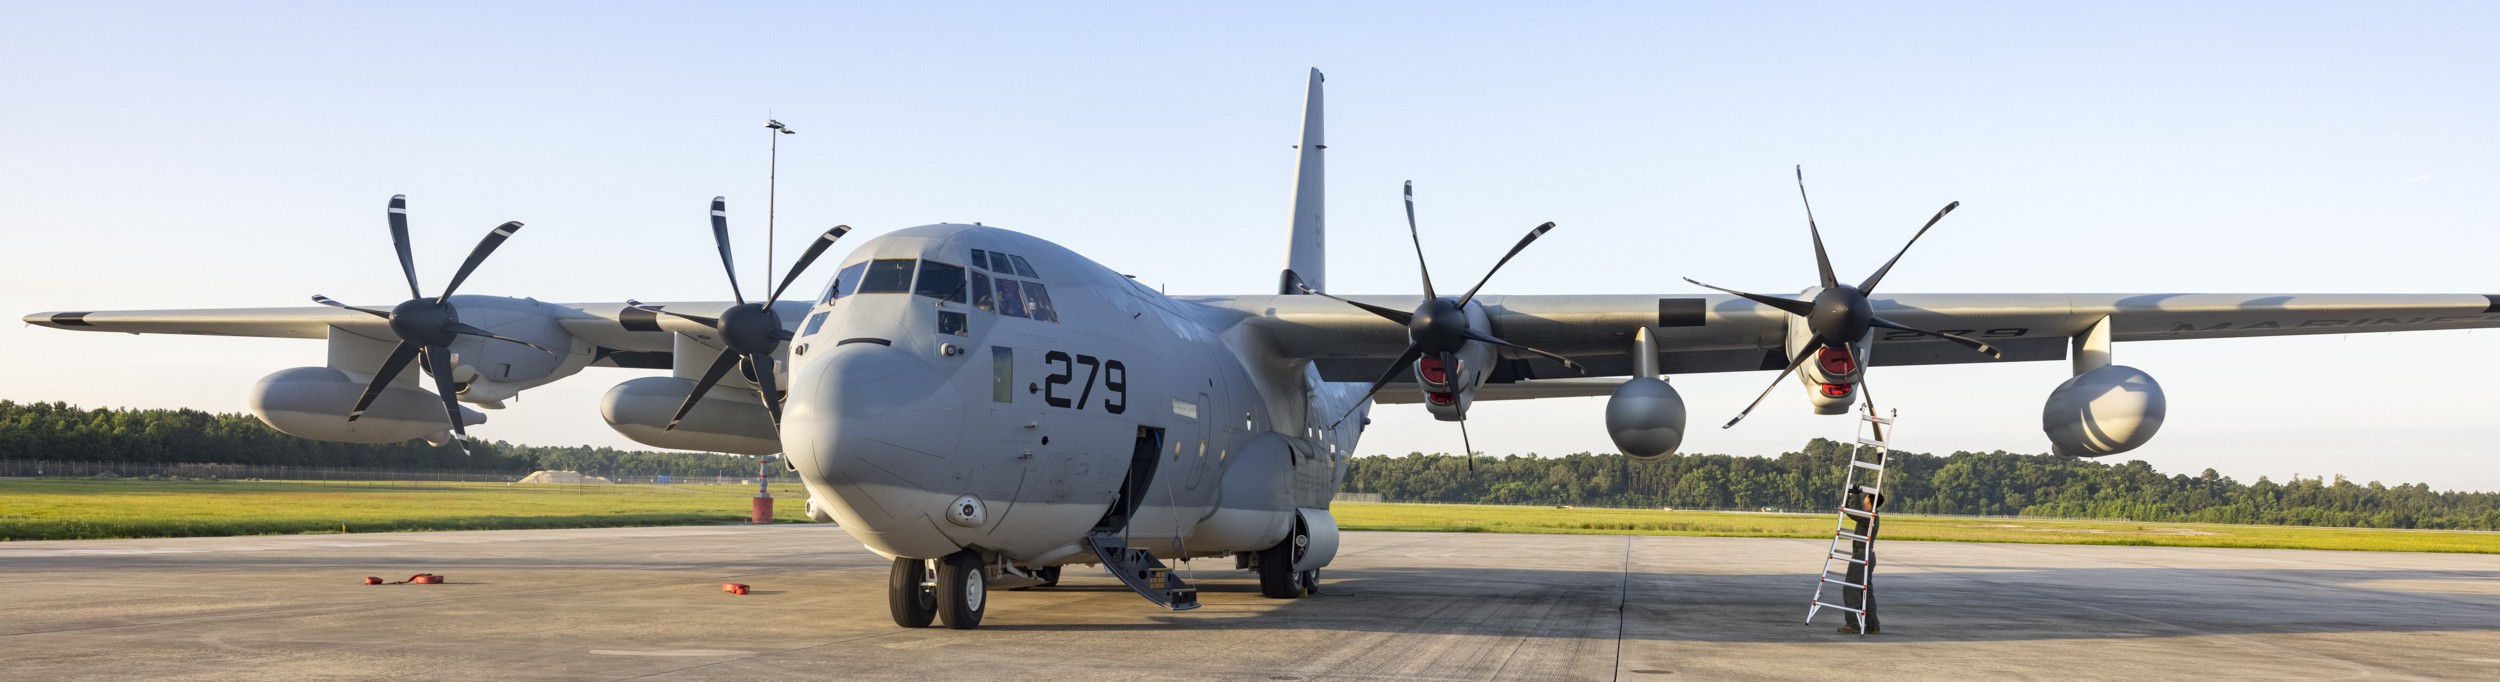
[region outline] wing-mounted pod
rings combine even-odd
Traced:
[[[1635,460],[1652,462],[1676,451],[1684,437],[1687,411],[1680,394],[1657,373],[1658,352],[1651,329],[1645,327],[1635,332],[1634,369],[1632,377],[1619,386],[1609,398],[1605,410],[1605,420],[1609,435],[1618,450]]]
[[[439,397],[417,387],[417,372],[411,368],[379,390],[358,420],[346,420],[348,410],[356,404],[373,378],[353,376],[340,369],[329,367],[299,367],[277,371],[257,381],[248,394],[248,405],[253,414],[276,430],[297,437],[324,441],[378,444],[422,438],[439,443],[448,436],[451,426]],[[466,424],[485,423],[485,414],[460,406]]]
[[[2054,454],[2077,457],[2097,457],[2127,452],[2150,442],[2166,419],[2166,398],[2160,386],[2146,371],[2113,364],[2110,349],[2110,319],[2104,318],[2073,339],[2073,362],[2076,375],[2053,390],[2044,405],[2043,425]]]

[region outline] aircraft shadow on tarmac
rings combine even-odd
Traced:
[[[2144,568],[2031,568],[1926,566],[1879,576],[1878,593],[1886,629],[1881,641],[2001,641],[2321,633],[2500,631],[2500,570],[2263,570]],[[1813,584],[1812,574],[1692,574],[1684,573],[1416,567],[1326,570],[1320,595],[1289,601],[1265,600],[1245,571],[1199,571],[1204,608],[1194,612],[1152,615],[1140,623],[1058,622],[1039,612],[1025,622],[984,624],[996,630],[1139,631],[1166,629],[1306,629],[1509,637],[1567,637],[1716,642],[1793,642],[1830,638],[1840,615],[1827,612],[1810,627],[1802,622]],[[998,608],[1012,610],[1042,606],[1019,595],[1079,593],[1121,597],[1127,591],[1096,573],[1072,568],[1061,587],[999,594]],[[1109,604],[1087,599],[1087,609],[1120,608]]]

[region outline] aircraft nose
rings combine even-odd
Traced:
[[[959,549],[938,527],[940,516],[952,497],[940,489],[951,475],[961,429],[963,400],[942,371],[909,352],[870,342],[846,342],[801,365],[786,398],[781,440],[792,463],[842,527],[871,548],[894,555],[921,558],[942,557]]]

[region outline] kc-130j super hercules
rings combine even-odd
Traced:
[[[599,366],[673,371],[620,383],[603,398],[602,416],[624,436],[659,447],[758,454],[780,452],[808,487],[814,510],[893,562],[888,601],[898,625],[973,628],[982,620],[988,589],[1054,585],[1062,564],[1098,564],[1157,605],[1194,608],[1195,592],[1162,561],[1229,556],[1255,570],[1267,597],[1304,596],[1338,549],[1330,505],[1372,402],[1421,402],[1437,419],[1462,422],[1473,400],[1608,395],[1606,427],[1624,454],[1646,460],[1674,451],[1685,429],[1685,405],[1661,375],[1775,369],[1799,372],[1814,410],[1839,415],[1857,402],[1865,366],[2072,359],[2076,375],[2049,393],[2042,421],[2056,453],[2102,457],[2144,445],[2163,422],[2165,398],[2150,375],[2112,362],[2112,341],[2500,327],[2500,295],[1875,294],[1891,263],[1854,286],[1837,279],[1814,231],[1820,281],[1795,299],[1731,292],[1732,296],[1514,296],[1439,293],[1427,271],[1423,295],[1331,297],[1324,268],[1322,79],[1315,69],[1308,84],[1285,270],[1270,294],[1170,297],[1041,238],[998,228],[944,223],[905,229],[869,241],[848,255],[830,287],[806,302],[781,300],[793,281],[846,230],[828,231],[759,304],[737,291],[722,202],[714,200],[711,219],[735,302],[558,304],[451,292],[520,224],[496,227],[434,298],[417,287],[403,200],[394,196],[387,217],[413,299],[384,311],[315,298],[328,307],[34,314],[27,322],[69,330],[328,339],[326,364],[278,371],[252,387],[251,409],[273,427],[301,437],[352,442],[439,441],[485,419],[459,402],[494,408],[520,391]],[[1533,229],[1511,256],[1553,226]]]

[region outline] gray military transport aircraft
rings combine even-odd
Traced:
[[[994,227],[942,223],[894,231],[856,248],[817,297],[783,301],[792,283],[848,229],[826,232],[760,302],[738,290],[722,200],[712,202],[712,228],[732,285],[732,302],[563,304],[452,292],[520,223],[495,227],[435,297],[417,287],[403,197],[393,197],[386,215],[412,298],[385,311],[314,297],[325,307],[37,313],[26,322],[65,330],[327,339],[326,364],[276,371],[250,389],[250,408],[273,428],[305,438],[363,443],[457,439],[491,409],[520,392],[597,366],[672,371],[619,383],[602,399],[602,416],[622,435],[656,447],[754,454],[782,453],[811,493],[810,516],[835,522],[875,553],[892,558],[889,609],[899,626],[977,627],[993,590],[1054,585],[1064,564],[1100,565],[1149,601],[1176,610],[1196,607],[1195,590],[1164,561],[1227,557],[1256,572],[1263,595],[1286,600],[1310,593],[1339,546],[1329,507],[1373,403],[1422,403],[1438,420],[1462,422],[1473,401],[1605,395],[1608,432],[1625,455],[1648,461],[1676,450],[1685,431],[1685,405],[1663,375],[1784,369],[1772,390],[1796,372],[1816,413],[1843,414],[1859,401],[1866,366],[2072,359],[2074,376],[2048,393],[2042,423],[2055,453],[2086,458],[2124,452],[2147,443],[2165,418],[2163,391],[2146,372],[2112,363],[2112,342],[2500,327],[2500,295],[2055,294],[1874,294],[1893,262],[1854,286],[1835,277],[1807,208],[1820,277],[1797,298],[1760,295],[1480,295],[1484,280],[1457,296],[1440,295],[1426,269],[1422,296],[1330,296],[1324,267],[1322,77],[1313,69],[1307,87],[1284,270],[1274,292],[1235,296],[1168,296],[1042,238]],[[1502,263],[1553,226],[1533,228]]]

